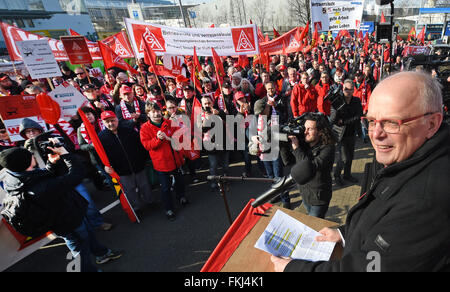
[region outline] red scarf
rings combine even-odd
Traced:
[[[124,100],[121,100],[120,105],[120,107],[122,111],[122,115],[125,120],[131,120],[132,118],[130,113],[128,109]],[[136,115],[137,114],[141,114],[138,101],[135,97],[133,104],[134,102],[134,107]]]
[[[84,123],[82,123],[80,127],[80,133],[83,138],[88,144],[92,144],[92,141],[89,136],[85,127]],[[97,127],[94,127],[97,133],[105,129],[105,127],[102,121],[102,120],[99,119],[97,122]]]

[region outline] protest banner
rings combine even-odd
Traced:
[[[68,57],[71,64],[75,65],[79,65],[90,64],[93,62],[88,46],[84,37],[82,36],[62,36],[60,38],[63,44]]]
[[[23,118],[29,118],[37,122],[46,130],[46,124],[40,116],[40,110],[36,100],[36,95],[17,95],[15,96],[3,96],[0,100],[0,114],[4,123],[11,141],[14,142],[24,140],[20,135],[19,130],[21,122]]]
[[[256,25],[249,25],[237,27],[215,28],[181,28],[164,26],[125,18],[125,23],[130,39],[131,44],[137,58],[143,58],[144,54],[143,39],[155,53],[158,57],[165,54],[178,55],[192,55],[194,46],[196,47],[198,56],[212,56],[211,48],[214,48],[220,56],[237,55],[253,55],[259,53],[257,31]]]
[[[298,52],[301,46],[299,42],[296,38],[296,34],[300,35],[300,31],[302,31],[302,27],[297,27],[287,32],[274,40],[268,42],[264,42],[260,44],[260,48],[261,52],[267,52],[271,55],[293,53]],[[283,48],[285,49],[283,53]]]
[[[334,1],[326,0],[311,0],[311,25],[317,26],[319,31],[337,31],[345,29],[346,30],[358,30],[362,17],[364,5],[364,0],[357,1],[347,0],[338,0]]]
[[[30,74],[31,78],[35,79],[62,76],[60,69],[54,57],[52,50],[48,44],[47,40],[29,40],[25,41],[21,41],[15,42],[18,48],[24,62]]]
[[[0,25],[4,39],[6,47],[9,53],[10,57],[12,61],[22,61],[22,57],[15,43],[19,41],[32,40],[37,40],[46,39],[52,51],[54,56],[57,61],[67,61],[68,57],[64,49],[64,47],[61,41],[41,36],[41,35],[31,33],[21,29],[9,24],[1,22]]]

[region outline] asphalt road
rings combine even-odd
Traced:
[[[202,267],[230,225],[225,209],[223,197],[217,192],[211,192],[206,177],[209,173],[206,169],[198,173],[203,181],[194,185],[189,185],[189,176],[185,176],[189,204],[182,207],[176,202],[176,220],[172,222],[167,219],[161,202],[159,189],[154,190],[154,196],[158,200],[143,211],[140,224],[130,222],[119,205],[103,215],[105,221],[115,224],[111,231],[98,231],[97,236],[100,242],[112,249],[122,251],[123,255],[120,259],[98,267],[106,272],[198,272]],[[70,260],[66,259],[68,251],[62,240],[57,239],[45,247],[37,251],[8,269],[7,272],[65,272]],[[230,191],[226,193],[232,219],[235,219],[251,198],[255,198],[269,187],[271,183],[251,182],[233,182],[230,187]],[[88,189],[100,210],[115,200],[113,192],[98,192],[91,183],[87,183]],[[231,164],[229,176],[240,176],[244,170],[242,164]],[[259,173],[254,164],[254,173]]]

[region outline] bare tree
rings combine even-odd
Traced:
[[[310,18],[311,13],[310,8],[310,1],[308,0],[288,0],[288,4],[290,8],[291,14],[294,21],[298,22],[299,25],[305,25],[308,21],[309,23],[311,16]]]
[[[256,21],[259,26],[262,29],[260,30],[264,30],[264,23],[267,15],[267,4],[266,0],[254,0],[252,7],[251,7],[256,18]]]

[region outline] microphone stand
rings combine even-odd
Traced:
[[[209,176],[208,175],[207,180],[212,181],[217,181],[218,183],[221,195],[223,198],[226,211],[227,215],[230,225],[231,226],[233,222],[230,211],[227,199],[226,194],[225,182],[236,181],[244,182],[248,181],[259,182],[266,182],[273,183],[275,179],[261,178],[251,178],[239,177],[217,176]]]

